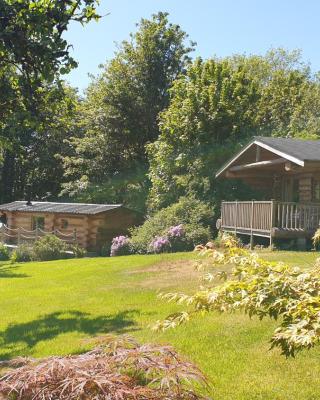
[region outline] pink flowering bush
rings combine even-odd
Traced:
[[[113,238],[111,246],[110,256],[116,256],[127,255],[131,254],[131,246],[130,239],[126,236],[121,235],[114,238]]]

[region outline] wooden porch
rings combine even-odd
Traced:
[[[273,238],[282,238],[286,239],[295,238],[311,238],[319,226],[320,218],[320,203],[308,203],[306,204],[300,203],[276,201],[272,200],[270,201],[240,201],[230,202],[226,201],[222,202],[221,211],[221,230],[238,234],[243,234],[252,236],[258,236],[270,238],[270,245]]]

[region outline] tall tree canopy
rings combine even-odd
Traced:
[[[149,145],[150,173],[152,184],[150,199],[151,208],[158,209],[175,202],[182,196],[191,194],[216,206],[224,197],[241,199],[242,193],[248,198],[248,189],[234,182],[217,182],[214,178],[214,173],[236,149],[254,135],[297,136],[320,136],[319,93],[320,87],[318,79],[310,73],[310,69],[302,63],[298,52],[287,53],[282,50],[270,51],[265,57],[257,56],[248,57],[242,56],[204,61],[198,59],[188,69],[187,73],[176,80],[171,91],[171,101],[169,107],[160,116],[160,136],[155,142]]]
[[[0,0],[0,68],[12,65],[18,69],[25,79],[37,78],[38,83],[44,80],[53,80],[57,72],[65,73],[77,65],[76,61],[72,58],[69,52],[69,46],[63,35],[71,21],[85,23],[91,20],[100,18],[96,11],[95,6],[98,0],[68,0],[64,1],[58,0]]]
[[[4,201],[24,197],[26,184],[32,183],[35,195],[42,197],[48,192],[52,195],[57,195],[60,189],[62,172],[55,157],[56,151],[61,150],[62,139],[69,135],[69,118],[75,95],[61,83],[61,74],[67,73],[77,65],[69,51],[70,46],[62,36],[71,21],[86,23],[93,19],[100,19],[95,10],[96,0],[70,0],[66,1],[54,0],[0,0],[0,151],[0,200]]]
[[[71,183],[65,189],[75,191],[86,187],[90,187],[85,196],[96,198],[92,189],[96,183],[104,183],[104,189],[111,187],[120,187],[117,196],[119,201],[123,201],[123,195],[127,190],[127,183],[122,186],[112,184],[115,179],[119,184],[119,176],[130,174],[137,169],[137,176],[142,178],[141,186],[137,185],[137,190],[143,191],[147,184],[145,174],[147,167],[145,145],[155,140],[159,136],[158,117],[159,113],[169,105],[169,90],[176,78],[184,72],[189,61],[188,55],[193,48],[193,44],[185,45],[187,35],[179,26],[169,23],[168,14],[159,12],[150,19],[142,19],[137,26],[137,32],[131,35],[131,40],[122,42],[114,58],[104,66],[101,74],[93,80],[87,91],[87,95],[81,107],[81,127],[84,136],[71,141],[74,148],[74,156],[65,158],[66,174]],[[138,180],[133,177],[133,181]]]

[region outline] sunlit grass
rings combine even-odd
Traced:
[[[85,259],[0,266],[0,308],[1,312],[0,327],[0,358],[5,359],[20,355],[40,356],[81,352],[88,346],[83,338],[108,332],[127,333],[145,341],[170,343],[197,363],[207,374],[213,387],[212,396],[217,400],[282,399],[316,400],[320,398],[319,382],[320,370],[320,351],[316,349],[302,354],[295,359],[287,360],[276,350],[269,351],[269,341],[274,325],[273,321],[251,319],[242,314],[213,314],[198,318],[186,325],[164,333],[153,333],[148,327],[158,319],[177,309],[177,306],[164,303],[155,296],[159,290],[191,290],[199,285],[198,276],[192,265],[193,253],[181,254]],[[308,268],[317,257],[317,253],[289,252],[263,252],[264,257],[281,260]]]

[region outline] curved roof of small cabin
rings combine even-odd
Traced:
[[[118,208],[124,207],[120,204],[97,204],[75,203],[44,202],[31,201],[28,205],[28,201],[15,201],[10,203],[0,205],[0,211],[4,211],[33,212],[58,213],[92,215],[102,213]]]
[[[230,167],[236,162],[238,158],[255,145],[271,152],[302,167],[304,167],[306,163],[319,163],[320,167],[320,140],[308,140],[289,138],[261,137],[256,137],[245,146],[233,157],[216,173],[216,177],[220,176]]]

